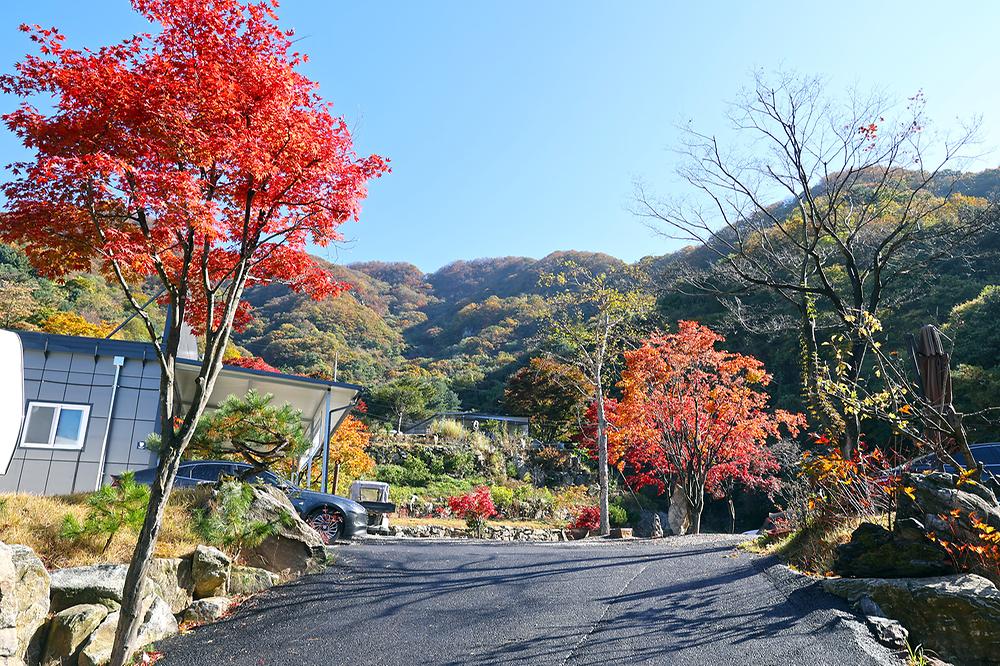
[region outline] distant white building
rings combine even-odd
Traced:
[[[151,343],[56,335],[44,333],[0,330],[0,491],[53,495],[95,490],[123,472],[151,467],[158,462],[155,454],[144,447],[148,435],[159,431],[159,396],[161,372]],[[351,384],[225,365],[217,381],[209,405],[211,410],[232,394],[242,396],[251,388],[274,395],[276,404],[287,403],[302,412],[304,428],[313,445],[300,462],[300,469],[308,465],[356,402],[362,388]],[[200,362],[195,359],[177,359],[177,396],[182,405],[190,402]]]

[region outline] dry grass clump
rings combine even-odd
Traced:
[[[461,422],[451,419],[440,419],[431,423],[428,429],[432,435],[436,435],[446,442],[459,442],[464,440],[468,437],[468,432]]]
[[[863,522],[872,522],[872,519],[863,520],[857,517],[838,517],[812,521],[805,526],[786,535],[772,537],[765,535],[741,544],[741,548],[749,552],[776,556],[794,569],[810,574],[823,576],[831,575],[836,546],[849,542],[853,531]]]
[[[126,528],[116,535],[105,553],[101,553],[106,538],[96,537],[67,538],[61,535],[64,516],[70,513],[82,522],[87,515],[86,494],[81,493],[67,496],[40,496],[21,494],[0,494],[0,541],[11,544],[21,544],[32,548],[49,569],[104,563],[126,563],[130,560],[137,536],[136,532]],[[192,513],[195,507],[204,505],[207,499],[206,489],[179,489],[172,494],[167,507],[156,551],[157,557],[176,557],[190,553],[200,541],[193,529]]]

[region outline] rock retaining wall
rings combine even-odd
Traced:
[[[31,548],[0,543],[0,666],[26,666],[76,664],[83,666],[100,666],[109,660],[119,614],[127,565],[100,565],[65,568],[48,573]],[[217,619],[229,606],[230,600],[218,595],[225,591],[242,596],[261,592],[279,581],[278,574],[257,568],[233,566],[224,553],[208,546],[199,546],[195,553],[183,558],[154,559],[146,585],[138,643],[144,645],[177,633],[180,621],[201,622]]]
[[[482,538],[503,541],[542,541],[549,542],[570,540],[565,530],[502,525],[498,526],[487,525]],[[403,526],[396,525],[389,528],[389,536],[421,538],[474,538],[468,529],[433,525]]]
[[[905,475],[902,484],[908,491],[899,495],[899,506],[892,530],[865,522],[854,531],[850,542],[837,547],[833,570],[845,578],[826,580],[826,590],[852,601],[865,616],[874,633],[888,645],[905,641],[909,631],[909,645],[921,645],[946,659],[962,664],[1000,664],[1000,592],[995,585],[1000,579],[990,562],[971,559],[968,573],[957,573],[955,562],[941,543],[945,540],[972,548],[982,545],[983,530],[1000,530],[1000,504],[992,490],[976,481],[941,472]]]
[[[988,579],[972,574],[927,578],[895,578],[829,579],[823,582],[825,589],[856,604],[867,615],[877,616],[881,612],[900,623],[909,632],[910,645],[922,645],[947,660],[958,664],[977,665],[996,664],[1000,649],[1000,592]],[[879,609],[874,613],[865,610],[866,606]]]

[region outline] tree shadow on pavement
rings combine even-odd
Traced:
[[[681,654],[712,654],[716,646],[754,645],[767,640],[785,641],[791,655],[800,654],[804,638],[814,642],[817,633],[837,631],[826,613],[811,620],[812,611],[825,608],[809,588],[783,594],[749,562],[728,559],[734,542],[684,542],[678,548],[665,541],[660,544],[639,543],[614,547],[553,544],[510,548],[505,544],[448,544],[421,542],[351,547],[338,554],[338,564],[323,574],[305,577],[250,599],[225,620],[163,643],[166,664],[280,663],[299,650],[301,663],[471,664],[524,663],[586,664],[632,662],[684,663]],[[363,655],[379,642],[365,633],[375,630],[409,632],[410,648],[427,654]],[[437,632],[448,633],[450,654],[435,654]],[[340,656],[322,656],[324,635],[339,645]],[[523,612],[536,615],[540,626],[504,619]],[[564,594],[569,608],[555,610],[551,596]],[[232,645],[248,635],[247,646]]]

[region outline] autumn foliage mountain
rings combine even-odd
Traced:
[[[242,349],[285,371],[333,377],[335,365],[340,379],[373,387],[412,364],[445,378],[465,409],[505,410],[504,392],[510,378],[536,354],[537,334],[549,307],[549,292],[538,284],[539,275],[553,271],[567,258],[595,272],[625,263],[601,253],[560,252],[538,259],[511,257],[457,261],[429,274],[409,263],[372,261],[340,266],[318,261],[337,280],[353,287],[336,299],[316,301],[276,284],[254,286],[246,296],[256,314],[234,340]],[[956,394],[974,407],[1000,402],[1000,362],[1000,343],[970,327],[970,322],[991,321],[998,309],[993,291],[980,294],[1000,273],[1000,238],[982,239],[977,263],[941,266],[893,295],[892,309],[884,319],[890,338],[900,343],[922,323],[935,322],[956,333]],[[727,309],[714,300],[671,288],[679,274],[705,266],[711,257],[700,248],[692,247],[638,261],[635,267],[649,278],[657,292],[660,321],[697,320],[726,335],[729,349],[759,357],[773,377],[769,390],[776,406],[801,410],[799,350],[796,327],[784,302],[761,292],[741,296],[742,311]],[[74,311],[94,325],[117,324],[126,316],[121,300],[102,278],[86,271],[71,274],[63,285],[35,273],[15,248],[0,248],[0,286],[21,326],[42,328],[46,319],[59,312]],[[956,188],[970,196],[988,197],[1000,191],[1000,169],[965,175]],[[125,332],[140,335],[134,321]]]

